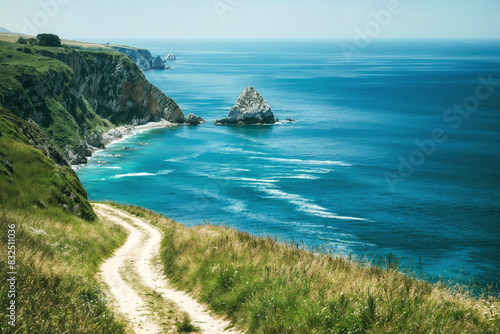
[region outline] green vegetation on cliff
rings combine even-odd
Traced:
[[[0,307],[5,311],[9,305],[7,275],[8,227],[15,225],[16,289],[16,327],[9,326],[5,316],[0,325],[0,333],[124,333],[124,326],[117,320],[109,309],[96,277],[100,263],[125,241],[126,234],[123,229],[108,222],[98,221],[87,199],[86,193],[73,170],[64,164],[65,160],[49,142],[43,133],[35,123],[21,120],[5,109],[0,108],[0,237],[2,241],[0,251],[0,281]]]
[[[24,119],[30,118],[40,125],[53,144],[59,150],[69,158],[67,151],[77,152],[83,149],[85,135],[95,130],[105,130],[111,127],[111,123],[96,114],[95,110],[82,98],[78,98],[77,88],[73,78],[74,72],[70,67],[56,59],[62,57],[69,51],[57,48],[34,46],[17,46],[11,43],[0,42],[0,70],[2,74],[0,78],[0,104],[11,110],[18,116]]]
[[[22,119],[31,119],[38,123],[53,145],[61,151],[71,163],[80,163],[90,154],[93,146],[102,146],[101,134],[115,126],[129,124],[135,125],[158,120],[162,118],[172,122],[184,122],[184,115],[177,104],[158,89],[148,82],[141,71],[129,56],[115,51],[90,51],[86,49],[77,50],[67,47],[52,47],[18,44],[0,41],[0,105],[9,110]]]
[[[220,226],[206,225],[189,228],[140,207],[117,205],[118,207],[150,220],[165,231],[161,255],[167,277],[176,288],[194,293],[200,301],[205,302],[218,314],[229,316],[238,326],[247,329],[249,333],[397,333],[500,333],[500,301],[496,298],[474,298],[465,291],[456,291],[449,288],[410,278],[398,272],[393,266],[383,269],[324,253],[319,254],[299,248],[295,243],[283,244],[269,238],[256,237],[246,233]]]
[[[35,213],[42,209],[50,216],[58,216],[61,210],[70,211],[88,221],[94,221],[96,217],[87,199],[87,195],[76,174],[67,164],[63,157],[49,142],[36,123],[32,122],[26,122],[18,118],[8,111],[0,107],[0,151],[3,159],[0,163],[3,169],[3,174],[0,178],[0,204],[4,207],[21,210],[27,214]]]

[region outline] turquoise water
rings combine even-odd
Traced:
[[[78,173],[92,200],[108,200],[139,205],[158,211],[189,226],[207,221],[225,224],[256,234],[301,240],[310,245],[332,247],[335,252],[375,255],[393,252],[404,261],[416,262],[421,257],[424,271],[430,278],[439,276],[467,282],[471,278],[495,281],[500,277],[500,43],[484,41],[428,42],[376,42],[349,61],[342,55],[338,42],[274,41],[270,42],[192,41],[110,41],[149,48],[154,55],[175,52],[179,60],[168,63],[174,70],[146,72],[146,77],[179,104],[185,113],[192,112],[208,120],[203,126],[158,129],[140,133],[103,151]],[[243,89],[254,86],[269,103],[279,119],[292,118],[298,122],[267,126],[225,127],[212,125],[214,120],[225,116]],[[489,96],[472,106],[480,76],[487,78],[491,75],[496,85],[479,91]],[[415,139],[429,143],[434,130],[444,132],[445,140],[423,148],[432,154],[419,155]],[[466,101],[472,111],[468,117],[450,118],[447,110]],[[415,162],[413,173],[399,174],[400,157]],[[395,184],[387,181],[387,175],[400,175]]]

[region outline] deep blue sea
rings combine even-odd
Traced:
[[[431,280],[440,276],[460,281],[478,279],[498,282],[500,275],[500,41],[376,41],[349,59],[344,56],[338,41],[202,41],[112,40],[108,42],[148,48],[154,55],[176,54],[178,60],[169,62],[173,70],[145,72],[146,77],[180,105],[185,114],[192,112],[208,120],[204,125],[157,129],[137,134],[100,152],[78,174],[92,200],[109,200],[143,206],[162,213],[189,226],[208,222],[224,224],[259,235],[276,235],[283,240],[292,237],[309,245],[331,247],[337,253],[385,257],[391,251],[404,262],[421,260],[424,272]],[[265,126],[215,126],[212,121],[225,116],[242,91],[249,86],[255,87],[268,102],[279,119],[292,118],[297,122]]]

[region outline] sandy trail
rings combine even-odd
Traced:
[[[124,315],[130,323],[135,333],[163,333],[160,323],[160,319],[155,318],[148,309],[148,301],[139,295],[140,286],[144,286],[157,292],[164,298],[174,302],[180,310],[188,313],[194,323],[201,329],[202,333],[212,334],[219,333],[241,333],[233,330],[224,330],[231,324],[227,321],[213,317],[208,313],[206,308],[186,293],[172,289],[169,285],[167,280],[162,273],[162,265],[159,257],[161,241],[163,237],[162,232],[142,219],[108,205],[95,203],[92,205],[100,218],[111,221],[124,227],[129,233],[127,241],[112,257],[105,261],[101,267],[102,280],[107,284],[114,299],[117,311]],[[134,264],[128,268],[132,268],[136,271],[132,273],[122,269],[126,264]],[[136,277],[140,277],[139,282]]]

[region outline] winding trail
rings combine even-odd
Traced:
[[[168,301],[174,302],[178,309],[188,314],[195,325],[199,327],[202,333],[213,334],[217,333],[240,334],[240,332],[230,329],[226,330],[231,324],[227,321],[216,318],[208,313],[205,307],[187,294],[169,287],[168,281],[162,273],[162,266],[159,255],[163,235],[161,231],[144,220],[111,206],[99,203],[92,203],[94,209],[99,217],[117,224],[125,228],[129,234],[128,238],[124,245],[116,251],[114,255],[102,264],[100,273],[103,281],[108,287],[113,299],[115,309],[127,319],[135,333],[164,333],[165,331],[162,321],[151,309],[151,303],[143,293],[144,289],[152,290]]]

